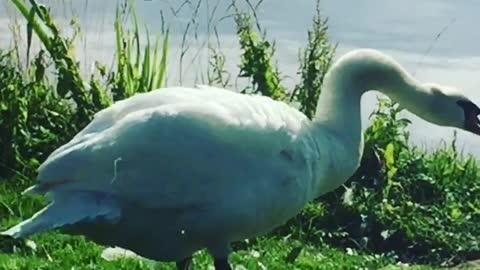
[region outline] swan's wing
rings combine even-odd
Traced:
[[[1,235],[7,235],[16,238],[23,238],[36,233],[63,227],[84,221],[88,221],[100,218],[107,220],[114,221],[120,217],[121,211],[115,200],[106,194],[78,192],[57,193],[53,198],[53,202],[28,219],[3,232],[0,232]]]
[[[167,105],[170,106],[177,104],[201,104],[212,100],[223,107],[242,122],[250,122],[253,117],[257,124],[261,124],[268,119],[261,119],[267,117],[271,124],[278,123],[282,125],[285,124],[294,129],[298,128],[306,118],[303,114],[291,108],[285,104],[276,102],[267,97],[259,97],[251,98],[247,96],[224,89],[205,85],[198,85],[194,88],[178,87],[163,88],[146,93],[140,93],[127,99],[119,101],[111,106],[100,111],[94,115],[94,119],[69,142],[53,152],[50,156],[54,156],[68,148],[87,140],[99,133],[108,129],[129,114],[139,111]],[[280,110],[279,112],[269,111],[272,104]],[[275,113],[282,114],[279,120]]]
[[[69,142],[54,151],[50,156],[53,156],[63,151],[68,148],[87,140],[98,133],[110,128],[128,114],[138,111],[168,104],[174,104],[187,101],[194,102],[201,102],[202,97],[198,95],[199,89],[191,88],[173,87],[171,88],[160,89],[145,93],[140,93],[124,100],[118,101],[111,106],[100,111],[95,114],[93,120],[83,129]]]
[[[66,148],[48,159],[39,169],[39,184],[32,190],[43,192],[55,190],[74,190],[107,192],[147,206],[156,207],[177,207],[181,205],[197,205],[198,200],[205,201],[213,193],[231,192],[233,188],[239,188],[248,181],[259,181],[282,176],[288,168],[289,152],[286,157],[284,150],[290,146],[295,137],[308,120],[305,116],[284,104],[265,98],[241,95],[218,90],[212,90],[215,99],[202,98],[202,102],[195,102],[198,96],[191,92],[194,96],[193,100],[169,103],[146,109],[137,110],[126,115],[105,130],[95,133],[82,142]],[[164,99],[170,98],[169,92],[165,91]]]

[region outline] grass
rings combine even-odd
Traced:
[[[267,269],[316,269],[320,270],[339,269],[403,269],[402,267],[394,264],[390,259],[380,256],[357,254],[351,251],[347,252],[329,247],[320,247],[305,245],[300,255],[293,262],[289,260],[290,251],[300,244],[288,240],[269,238],[260,240],[257,244],[253,245],[247,249],[236,252],[231,257],[231,261],[236,269],[250,269],[254,270]],[[41,241],[44,248],[34,256],[18,255],[12,256],[0,255],[0,269],[18,270],[25,269],[73,269],[113,269],[175,269],[173,263],[159,263],[135,259],[124,258],[111,262],[99,258],[101,251],[99,247],[82,239],[52,234],[46,234],[36,238]],[[208,269],[212,264],[211,258],[207,256],[205,252],[201,252],[195,257],[194,266],[198,269]],[[409,267],[409,269],[425,270],[434,268],[426,266]]]
[[[398,105],[380,99],[365,135],[365,151],[360,168],[344,186],[307,205],[304,211],[284,225],[266,236],[234,244],[235,252],[230,259],[238,269],[440,269],[480,258],[480,167],[476,158],[458,153],[454,141],[428,153],[411,145],[407,130],[410,121],[400,118]],[[116,35],[116,64],[111,68],[96,62],[96,70],[87,78],[80,76],[79,65],[74,56],[73,37],[64,37],[47,9],[32,0],[29,5],[20,0],[12,0],[13,4],[26,19],[29,39],[35,34],[43,44],[42,50],[33,57],[27,68],[20,64],[17,50],[13,49],[0,49],[0,177],[0,206],[0,228],[6,228],[28,217],[44,205],[44,199],[36,197],[21,197],[20,193],[31,184],[35,175],[34,171],[50,152],[67,141],[91,119],[93,113],[118,100],[165,85],[169,52],[169,33],[167,29],[155,42],[147,33],[146,44],[141,44],[138,20],[129,0],[119,5],[114,28]],[[254,14],[235,8],[234,20],[242,53],[238,77],[250,80],[250,87],[238,90],[250,94],[265,95],[294,104],[308,116],[313,116],[325,73],[335,53],[335,46],[329,43],[327,21],[321,17],[319,8],[307,33],[306,47],[300,51],[299,68],[300,80],[290,93],[283,85],[280,68],[276,66],[274,44],[262,30]],[[11,246],[0,242],[0,269],[174,269],[171,263],[155,263],[131,258],[109,262],[99,257],[103,248],[83,238],[50,232],[31,237],[37,244],[36,251],[26,248],[18,248],[12,254]],[[224,86],[229,84],[235,78],[224,69],[227,57],[209,44],[212,53],[207,78],[211,84]],[[195,264],[204,270],[211,266],[211,258],[201,251],[195,258]],[[191,5],[199,7],[202,0],[198,0]],[[48,74],[52,68],[56,73]],[[253,2],[250,7],[258,7]]]

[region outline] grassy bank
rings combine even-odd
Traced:
[[[361,166],[355,174],[344,186],[308,205],[302,213],[267,236],[236,244],[232,262],[242,269],[435,269],[449,267],[480,258],[480,166],[475,158],[463,155],[457,151],[454,141],[441,146],[430,154],[410,144],[408,130],[409,120],[400,118],[398,106],[386,100],[380,100],[365,135],[365,151]],[[146,45],[141,43],[139,24],[131,5],[125,4],[119,5],[114,28],[116,35],[116,62],[112,69],[98,62],[89,77],[81,76],[80,65],[73,52],[75,36],[67,37],[63,35],[47,8],[38,4],[28,5],[20,0],[12,0],[12,4],[27,20],[27,48],[32,36],[38,37],[43,46],[38,54],[32,55],[28,67],[22,64],[15,48],[0,48],[0,180],[0,225],[1,230],[27,217],[45,205],[42,198],[21,196],[20,192],[32,184],[37,166],[56,148],[67,141],[90,121],[94,113],[118,100],[164,86],[169,52],[169,31],[158,38],[148,36]],[[299,69],[300,79],[291,91],[287,91],[275,61],[274,42],[257,29],[253,14],[236,9],[233,17],[241,50],[240,77],[249,80],[249,87],[237,90],[249,94],[261,94],[293,104],[312,118],[325,74],[336,51],[328,38],[328,27],[319,10],[306,34],[306,44],[299,57]],[[36,250],[25,248],[13,250],[8,243],[0,243],[0,269],[173,269],[173,264],[153,263],[129,258],[109,263],[100,257],[102,248],[80,237],[73,237],[51,232],[32,237],[37,245]],[[212,49],[212,57],[206,75],[211,85],[226,86],[231,78],[224,68],[226,58],[220,50]],[[211,265],[211,259],[201,252],[194,262],[199,266]]]

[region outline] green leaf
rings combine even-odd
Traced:
[[[394,157],[394,152],[395,148],[393,144],[391,143],[389,143],[386,148],[384,153],[384,157],[386,162],[387,167],[389,167],[393,166],[395,158]]]
[[[450,213],[450,215],[454,220],[458,219],[462,216],[462,212],[461,209],[457,208],[453,208]]]

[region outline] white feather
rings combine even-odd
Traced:
[[[38,212],[30,218],[3,232],[1,234],[10,236],[16,238],[25,237],[35,233],[60,228],[82,222],[90,222],[96,219],[101,218],[113,222],[121,217],[121,210],[112,198],[103,194],[99,194],[82,192],[58,192],[53,197],[53,202]]]

